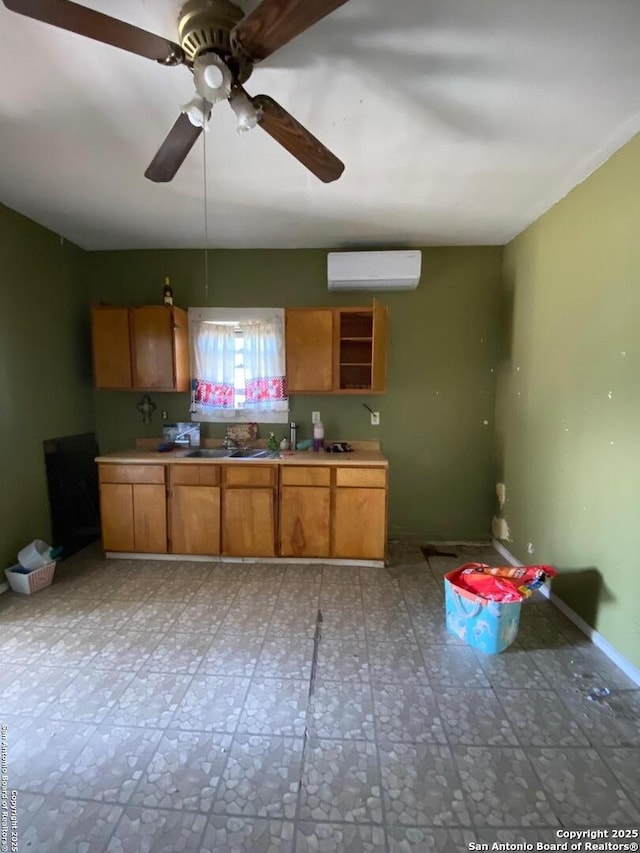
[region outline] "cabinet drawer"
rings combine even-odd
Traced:
[[[172,485],[190,485],[215,486],[219,484],[220,480],[220,471],[219,466],[210,464],[202,465],[180,464],[175,464],[170,466],[170,481]]]
[[[232,465],[224,466],[223,475],[223,483],[227,486],[260,486],[271,487],[275,486],[276,467],[272,466],[256,466],[251,462],[244,465]]]
[[[310,466],[289,466],[283,465],[281,471],[281,484],[284,486],[330,486],[330,468]]]
[[[100,483],[128,483],[151,484],[165,484],[165,471],[164,466],[160,465],[110,464],[99,464],[99,479]]]
[[[338,468],[336,474],[336,485],[350,487],[386,488],[386,468],[369,468],[345,467],[343,468]]]

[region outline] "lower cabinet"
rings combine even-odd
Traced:
[[[272,557],[276,555],[275,540],[275,490],[277,469],[273,466],[256,467],[253,463],[242,465],[227,465],[223,467],[222,520],[222,553],[227,556],[246,557]]]
[[[385,556],[386,524],[386,494],[381,490],[350,488],[337,488],[335,495],[334,540],[334,557],[339,558],[383,560]]]
[[[353,468],[338,468],[336,472],[336,485],[334,499],[334,537],[333,556],[337,558],[384,560],[386,547],[387,513],[386,469],[380,468]]]
[[[330,553],[330,487],[306,487],[286,486],[281,489],[280,512],[280,552],[281,556],[304,557],[328,557]]]
[[[105,551],[114,551],[131,552],[135,551],[133,496],[132,486],[127,484],[101,483],[100,490],[102,541]]]
[[[198,555],[223,555],[235,557],[285,557],[384,560],[386,555],[387,523],[387,469],[380,467],[301,465],[260,465],[253,462],[221,465],[203,464],[170,464],[166,466],[99,463],[103,544],[106,551]]]
[[[223,540],[223,551],[225,555],[242,557],[246,556],[267,557],[275,556],[275,498],[273,489],[261,488],[247,488],[243,489],[226,489],[224,493],[222,518]]]
[[[219,482],[220,477],[219,466],[203,465],[172,465],[169,469],[170,498],[169,503],[170,531],[171,552],[176,554],[197,555],[216,555],[220,553],[220,512],[221,502]]]
[[[157,484],[101,482],[100,487],[103,547],[106,551],[123,552],[163,553],[167,551],[166,497],[165,486]]]
[[[329,468],[310,466],[282,466],[280,473],[281,484],[279,526],[280,554],[284,556],[299,557],[326,557],[330,556],[331,530],[331,473]]]

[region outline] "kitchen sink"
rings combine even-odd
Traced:
[[[263,449],[244,449],[240,448],[227,450],[226,448],[213,448],[209,449],[199,449],[186,453],[184,457],[191,458],[237,458],[256,459],[275,458],[278,453]]]
[[[274,452],[264,449],[239,449],[235,450],[231,450],[228,454],[230,458],[273,458],[277,455]]]
[[[185,454],[185,457],[190,458],[224,458],[229,456],[230,452],[225,448],[214,448],[210,449],[200,449],[189,452]]]

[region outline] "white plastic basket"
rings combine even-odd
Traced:
[[[42,568],[50,562],[51,546],[47,544],[44,540],[36,539],[22,549],[17,556],[19,564],[25,568],[34,570]]]
[[[39,568],[33,570],[26,574],[15,570],[21,568],[20,564],[5,570],[5,575],[12,590],[19,593],[30,595],[52,584],[52,582],[56,566],[56,561],[52,561]]]

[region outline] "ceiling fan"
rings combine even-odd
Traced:
[[[145,57],[167,66],[184,65],[193,72],[195,96],[183,109],[146,171],[145,176],[156,183],[171,181],[200,135],[216,102],[227,99],[238,118],[238,129],[242,131],[258,125],[322,181],[328,183],[337,180],[344,170],[344,164],[279,104],[266,95],[249,96],[242,86],[252,73],[254,64],[265,58],[344,4],[348,0],[263,0],[255,10],[246,16],[238,6],[228,0],[189,0],[180,11],[178,21],[180,45],[120,20],[67,0],[1,0],[9,10]]]

